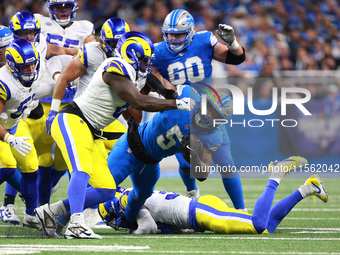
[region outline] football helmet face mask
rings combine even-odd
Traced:
[[[211,98],[208,94],[207,97],[207,114],[203,115],[201,113],[201,104],[197,104],[194,111],[194,116],[196,125],[203,128],[207,128],[210,129],[214,128],[214,119],[227,119],[227,120],[231,117],[233,108],[232,100],[231,96],[224,92],[218,91],[219,97],[221,98],[218,98],[216,94],[213,94],[213,98]],[[222,106],[221,104],[222,101]]]
[[[118,41],[121,36],[125,33],[130,31],[129,25],[123,20],[119,18],[114,17],[107,20],[103,25],[101,29],[101,33],[100,36],[103,42],[105,52],[110,56],[112,57]]]
[[[33,44],[24,39],[15,39],[7,46],[5,54],[7,67],[16,79],[20,80],[25,87],[30,87],[32,83],[38,78],[39,70],[39,66],[40,60],[38,52]]]
[[[183,9],[176,9],[167,15],[163,23],[162,32],[163,34],[163,38],[167,45],[170,50],[176,51],[180,51],[184,49],[189,45],[193,38],[194,34],[194,20],[191,14],[187,11]],[[184,38],[174,39],[168,38],[168,34],[185,34]]]
[[[146,78],[152,71],[151,65],[154,58],[154,47],[152,42],[150,38],[143,34],[144,33],[134,31],[130,31],[121,36],[116,46],[115,53],[118,54],[132,66],[135,70],[139,78]]]
[[[31,42],[36,44],[39,43],[40,37],[41,27],[39,22],[37,18],[31,13],[27,11],[20,11],[22,12],[17,12],[11,19],[9,23],[9,27],[13,33],[15,38],[18,39],[20,38],[25,39]]]
[[[47,7],[49,11],[49,14],[51,19],[56,21],[59,25],[64,26],[68,25],[75,17],[76,16],[77,4],[78,6],[77,0],[47,0]]]

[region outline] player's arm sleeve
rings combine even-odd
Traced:
[[[146,208],[142,208],[144,209],[141,209],[136,218],[138,224],[138,228],[137,229],[132,231],[133,234],[156,234],[157,232],[157,225],[150,213]]]
[[[8,86],[7,85],[7,84],[0,80],[0,98],[4,100],[4,101],[8,101],[11,97],[11,92]]]

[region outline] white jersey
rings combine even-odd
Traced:
[[[35,14],[39,21],[41,26],[41,32],[46,38],[47,42],[53,44],[58,45],[62,47],[68,47],[79,48],[84,42],[86,38],[94,33],[94,25],[89,21],[73,21],[71,25],[65,28],[61,26],[55,21],[51,19],[40,14]]]
[[[77,91],[75,95],[75,98],[79,97],[85,90],[88,85],[90,82],[94,74],[98,68],[105,59],[107,59],[107,55],[101,47],[100,43],[98,42],[92,42],[85,44],[80,48],[78,52],[78,56],[83,65],[87,68],[87,72],[79,78],[79,83],[77,87]]]
[[[103,81],[102,75],[104,71],[119,74],[128,77],[132,82],[131,86],[134,86],[136,79],[136,73],[131,65],[121,58],[115,57],[105,59],[93,76],[91,82],[82,94],[74,100],[75,102],[81,110],[85,117],[94,128],[98,130],[102,129],[110,124],[121,115],[122,112],[126,110],[129,106],[128,104],[117,96],[112,88]]]
[[[145,205],[150,213],[155,222],[157,222],[176,226],[183,229],[187,228],[191,228],[189,220],[189,206],[191,199],[189,198],[172,192],[154,191],[152,195],[146,200]]]
[[[44,73],[46,69],[46,60],[47,46],[46,37],[42,34],[40,34],[40,38],[39,42],[36,47],[37,51],[39,52],[40,62],[40,72]]]
[[[3,66],[0,70],[0,98],[6,101],[5,106],[0,116],[0,123],[5,129],[9,130],[15,127],[19,122],[22,116],[24,111],[29,105],[33,100],[38,87],[38,81],[41,76],[39,71],[39,76],[37,81],[33,82],[31,87],[26,87],[21,84],[19,80],[15,79],[11,72],[8,70],[7,66]]]

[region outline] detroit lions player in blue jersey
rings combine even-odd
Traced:
[[[212,59],[229,64],[239,64],[243,62],[245,58],[245,51],[236,40],[233,28],[224,24],[220,24],[218,33],[220,37],[227,45],[220,43],[216,37],[210,32],[206,31],[194,32],[194,20],[190,13],[182,9],[177,9],[168,14],[164,21],[162,29],[164,41],[155,45],[155,52],[154,69],[153,74],[161,80],[163,76],[167,81],[163,80],[166,86],[185,84],[200,83],[202,88],[196,89],[200,93],[207,89],[211,91]],[[236,209],[245,209],[241,182],[238,173],[234,173],[233,175],[223,176],[223,184],[231,199]],[[230,143],[226,127],[221,126],[223,137],[223,144],[214,152],[213,159],[216,164],[222,166],[234,166],[234,162],[231,155],[230,147]],[[187,188],[189,198],[199,196],[195,180],[190,178],[189,172],[190,166],[183,158],[181,154],[175,156],[179,159],[180,167],[179,172]]]

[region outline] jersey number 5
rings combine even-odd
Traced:
[[[187,82],[185,81],[194,82],[202,81],[205,75],[204,70],[204,66],[203,66],[201,58],[197,56],[194,57],[188,58],[184,63],[184,64],[178,61],[169,65],[167,70],[171,84],[172,83],[175,85],[184,84]]]
[[[172,147],[172,146],[176,146],[176,143],[173,136],[175,135],[180,142],[183,136],[179,127],[177,126],[179,125],[176,125],[166,132],[166,137],[169,141],[166,145],[165,143],[165,139],[163,135],[159,135],[157,138],[157,144],[164,150],[166,150]]]

